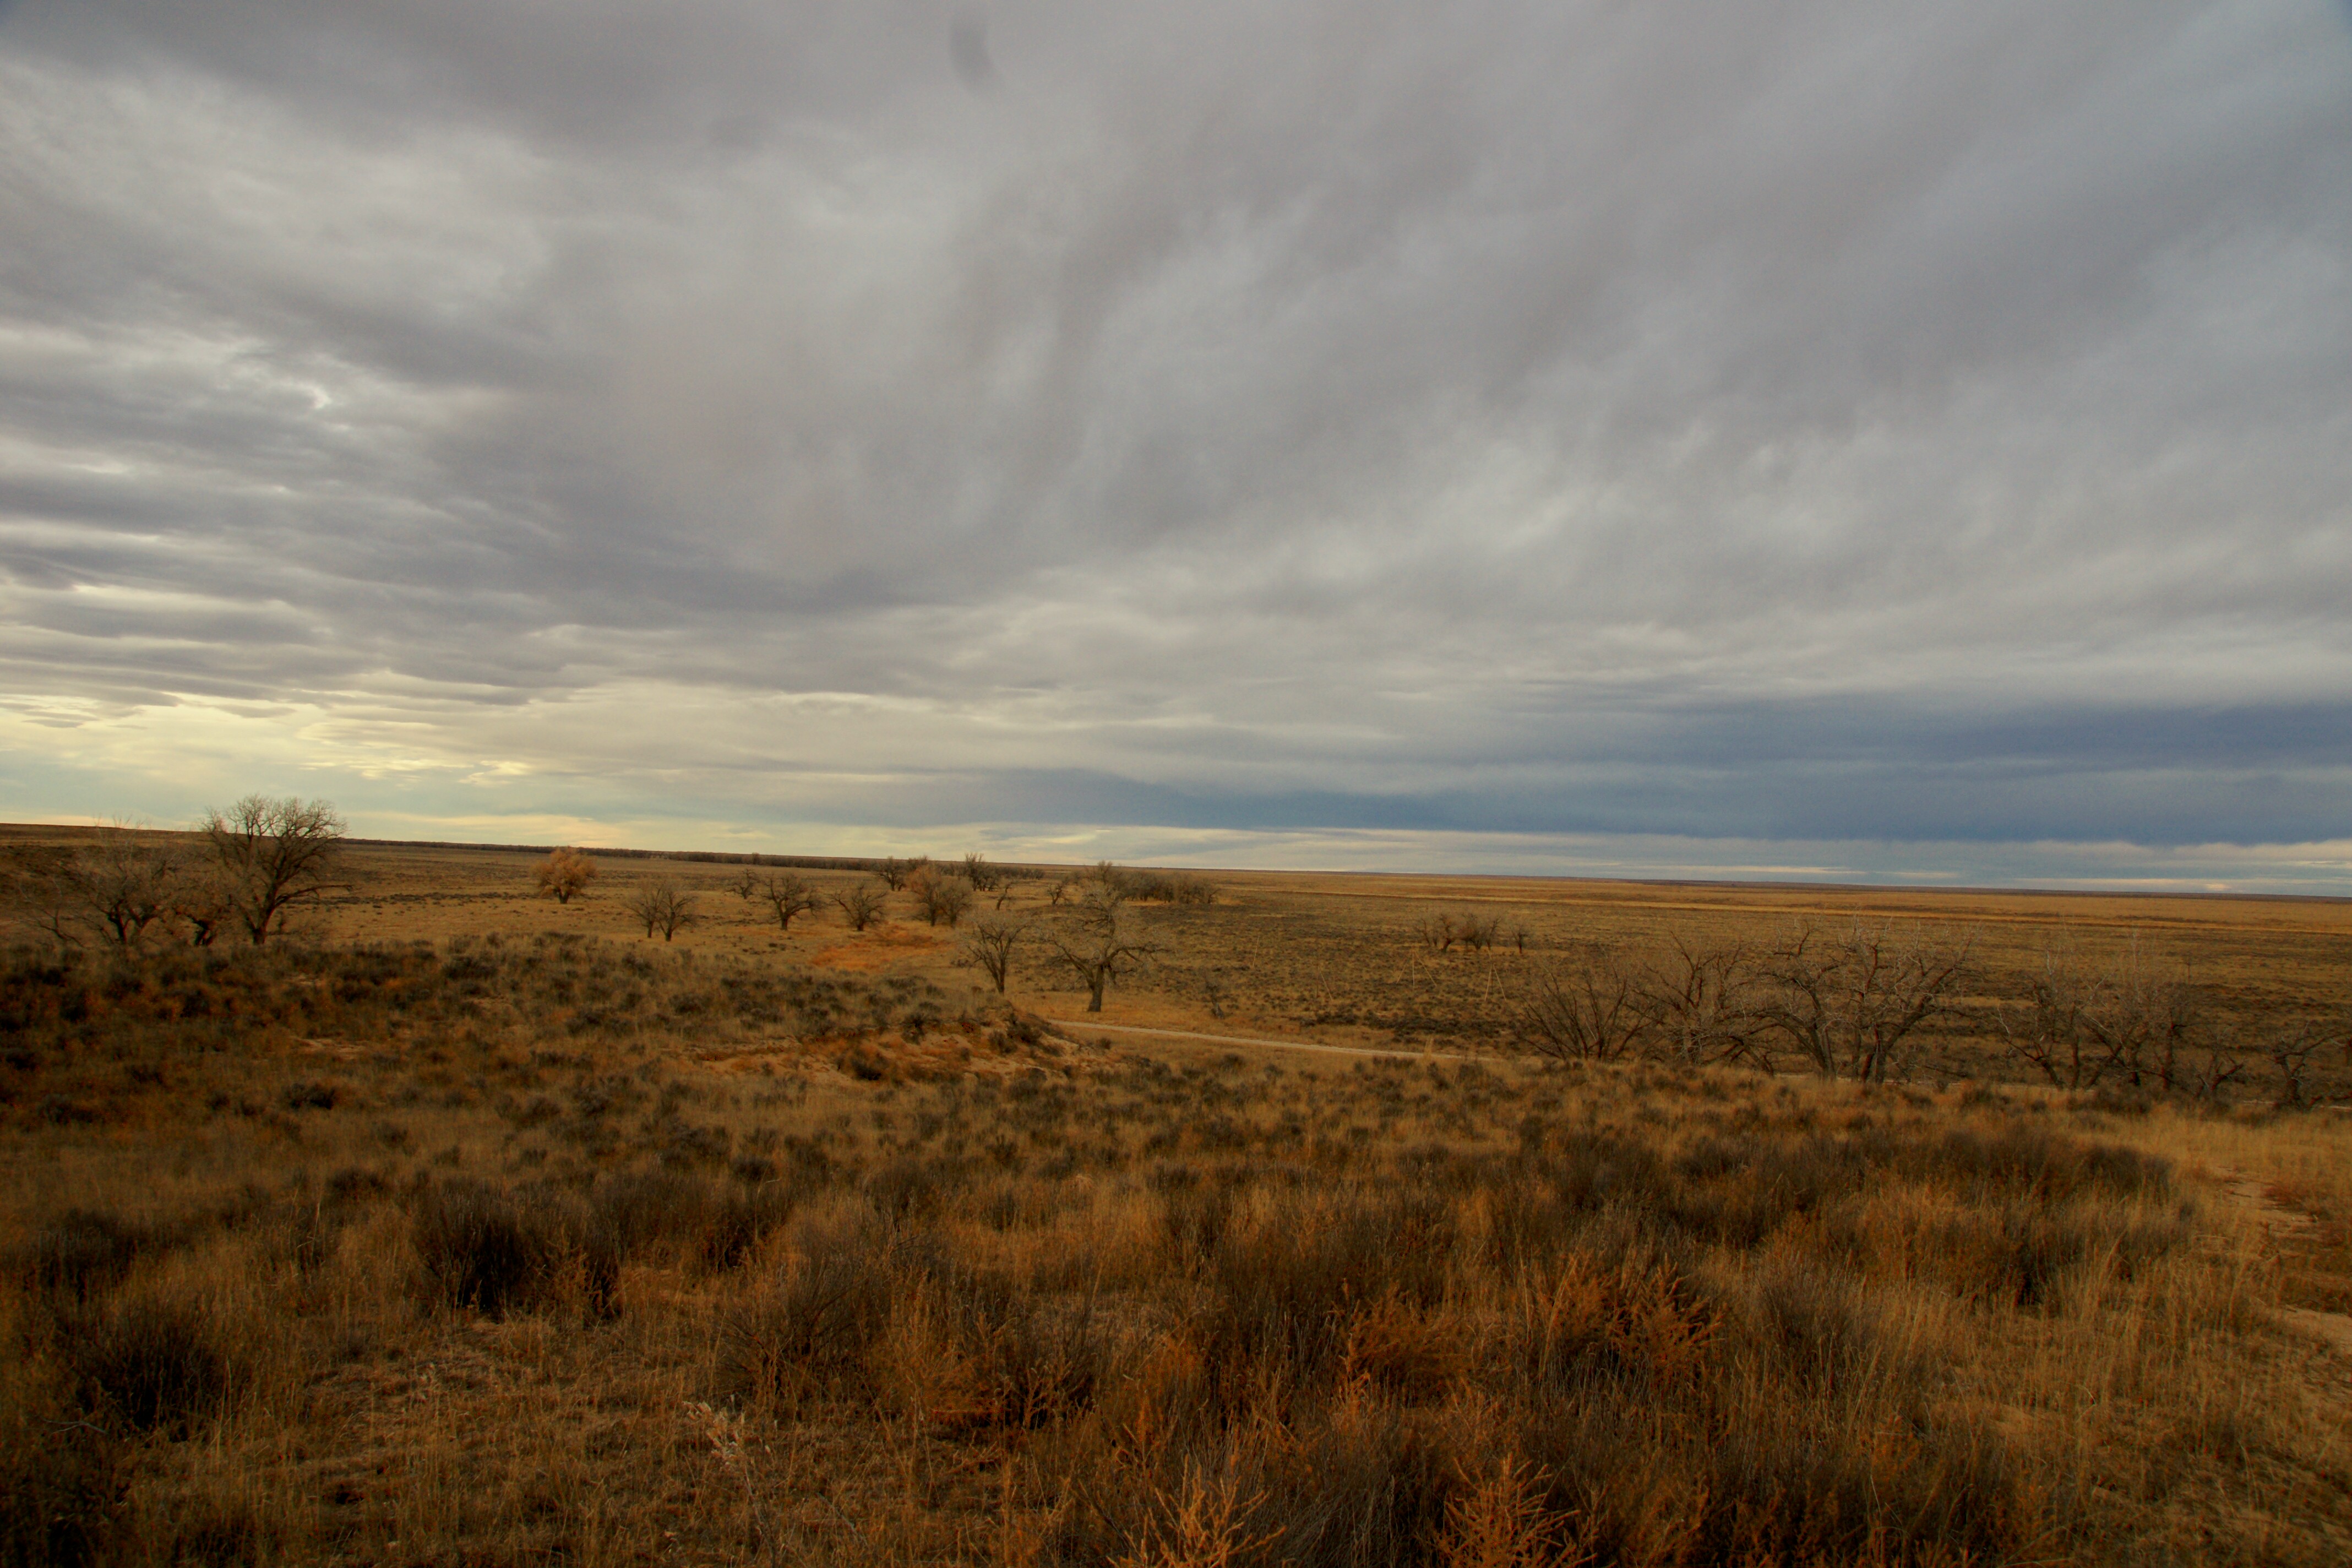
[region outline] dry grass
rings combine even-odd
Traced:
[[[1135,927],[1159,952],[1148,970],[1118,980],[1106,998],[1104,1022],[1416,1051],[1512,1050],[1538,972],[1601,950],[1638,959],[1665,952],[1673,942],[1764,943],[1803,924],[1832,933],[1863,923],[1966,941],[1972,958],[1955,1007],[1927,1024],[1914,1076],[1930,1082],[2034,1078],[2004,1049],[1996,1009],[2021,1010],[2051,954],[2099,969],[2133,963],[2186,982],[2203,1032],[2246,1058],[2231,1097],[2266,1103],[2281,1088],[2264,1050],[2300,1021],[2343,1018],[2352,1005],[2352,900],[1736,887],[1523,879],[1221,872],[1209,876],[1125,872]],[[762,899],[736,892],[746,868],[730,858],[676,858],[604,855],[588,892],[564,907],[536,894],[544,851],[360,844],[344,859],[348,889],[301,917],[299,934],[321,944],[441,942],[487,932],[561,935],[647,946],[627,901],[665,880],[696,900],[697,923],[649,946],[854,973],[904,975],[961,993],[981,975],[947,928],[924,924],[914,888],[887,895],[881,923],[853,932],[829,899],[870,878],[862,868],[799,868],[824,904],[781,929]],[[1066,1019],[1085,1011],[1087,995],[1035,934],[1014,952],[1006,995],[1027,1011]],[[1067,913],[1055,888],[1075,875],[1092,887],[1097,871],[992,867],[1011,877],[982,900],[982,910],[1042,927]],[[2352,1057],[2332,1045],[2311,1063],[2315,1099],[2352,1098]],[[0,855],[76,841],[74,830],[0,826]],[[1423,933],[1435,921],[1492,930],[1487,945],[1432,951]]]
[[[574,905],[398,901],[391,880],[330,918],[380,923],[387,941],[153,952],[129,963],[19,954],[0,985],[0,1131],[11,1176],[0,1203],[0,1559],[29,1563],[951,1562],[1055,1564],[2342,1562],[2352,1550],[2352,1347],[2342,1343],[2352,1180],[2344,1118],[1959,1083],[1872,1089],[1727,1072],[1130,1049],[1040,1026],[1034,990],[1001,1003],[929,946],[711,921],[670,946],[593,929],[621,861]],[[1310,894],[1220,882],[1219,902],[1145,909],[1171,941],[1270,943]],[[1219,1025],[1141,989],[1126,1016],[1223,1028],[1280,1026],[1262,996]],[[472,938],[446,929],[468,910],[540,935]],[[874,968],[809,963],[842,947]]]

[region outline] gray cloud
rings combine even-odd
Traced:
[[[2352,26],[2320,0],[1888,8],[1819,0],[1730,16],[1708,5],[958,5],[22,3],[0,25],[0,683],[31,778],[184,780],[173,745],[321,776],[405,780],[417,812],[628,814],[655,800],[707,822],[1030,821],[1930,841],[2278,842],[2342,837],[2352,538]]]

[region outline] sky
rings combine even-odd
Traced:
[[[1225,1],[693,0],[0,0],[0,818],[177,822],[250,791],[329,798],[371,837],[1328,868],[2352,892],[2352,7],[2341,0],[1881,0]]]

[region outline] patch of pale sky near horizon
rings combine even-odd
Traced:
[[[2168,715],[2204,705],[2352,704],[2352,51],[2297,4],[1879,10],[1816,0],[1769,23],[1680,7],[1483,8],[1440,30],[1412,9],[997,11],[998,89],[975,99],[897,26],[836,10],[694,8],[618,77],[590,30],[523,49],[500,6],[310,16],[117,7],[121,28],[46,33],[0,64],[0,208],[28,249],[0,274],[0,686],[48,718],[9,732],[26,756],[172,779],[190,742],[220,766],[323,777],[612,779],[615,819],[656,777],[685,796],[766,810],[743,774],[875,778],[1080,767],[1151,784],[1318,792],[1569,788],[1610,764],[1630,704],[1706,751],[1719,707],[1875,700],[1890,719],[2120,704],[2141,711],[2148,779],[2162,773]],[[2178,769],[2163,831],[2261,828],[2263,780]],[[768,67],[813,81],[778,39],[803,22],[846,52],[798,110],[726,129]],[[611,86],[601,120],[554,69]],[[193,710],[289,713],[216,726]],[[334,46],[291,70],[310,27]]]

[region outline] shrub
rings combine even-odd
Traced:
[[[72,1208],[38,1229],[18,1258],[18,1272],[37,1289],[83,1303],[121,1281],[142,1255],[161,1247],[163,1241],[154,1232],[104,1213]]]
[[[779,1273],[768,1290],[734,1308],[722,1322],[722,1380],[729,1394],[794,1403],[811,1393],[871,1394],[873,1368],[869,1357],[888,1325],[895,1284],[879,1234],[860,1226],[805,1237],[809,1247]]]
[[[75,1324],[70,1354],[94,1405],[111,1411],[137,1430],[184,1435],[204,1417],[218,1411],[231,1392],[230,1365],[218,1346],[207,1314],[189,1303],[145,1299]]]
[[[427,1299],[440,1305],[478,1310],[495,1318],[550,1302],[576,1282],[593,1288],[594,1280],[583,1279],[584,1226],[571,1206],[547,1192],[520,1195],[496,1190],[479,1182],[457,1180],[429,1188],[416,1198],[412,1213],[412,1239],[423,1270]]]

